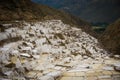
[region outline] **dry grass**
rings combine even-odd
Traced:
[[[115,54],[120,54],[120,19],[118,20],[114,23],[108,26],[108,27],[104,33],[100,38],[102,42],[106,49],[107,49],[111,52]]]

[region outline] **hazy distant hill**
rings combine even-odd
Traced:
[[[120,54],[120,19],[118,20],[112,24],[108,26],[108,27],[104,33],[100,38],[101,39],[103,44],[107,49],[115,54]]]
[[[91,22],[112,22],[119,18],[120,16],[120,0],[32,0],[38,3],[40,3],[48,5],[56,8],[59,9],[69,12],[75,15],[79,16],[84,19]]]

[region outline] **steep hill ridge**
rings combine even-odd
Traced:
[[[111,52],[115,54],[120,54],[120,19],[117,20],[117,21],[110,25],[108,27],[104,33],[100,38],[102,40],[103,44],[105,47],[106,48]]]
[[[39,5],[35,3],[34,3],[30,0],[0,0],[0,21],[11,20],[37,20],[52,19],[59,19],[66,23],[71,24],[82,25],[86,25],[87,23],[74,16],[71,15],[57,10],[43,5]]]

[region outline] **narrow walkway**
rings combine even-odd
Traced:
[[[97,62],[96,64],[92,64],[92,68],[84,69],[86,68],[80,69],[79,68],[75,69],[75,68],[69,71],[63,73],[62,78],[61,76],[60,80],[120,80],[120,72],[116,71],[112,65],[116,64],[114,63],[119,63],[120,61],[120,60],[118,60],[110,58],[111,59],[105,60],[104,59],[104,63],[99,63]]]
[[[105,71],[100,70],[94,70],[96,71],[91,71],[83,72],[85,71],[81,72],[77,71],[79,72],[66,72],[64,73],[62,78],[59,80],[120,80],[120,72],[112,71],[107,71],[103,70]]]

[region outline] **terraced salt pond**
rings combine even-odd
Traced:
[[[11,27],[13,26],[12,24],[10,28],[5,29],[5,31],[0,33],[0,42],[4,42],[0,47],[0,74],[1,72],[0,79],[3,80],[5,79],[10,80],[17,80],[15,79],[22,80],[57,80],[55,79],[62,80],[118,80],[120,79],[120,75],[119,68],[120,62],[119,55],[114,56],[116,57],[110,58],[108,52],[101,47],[100,44],[97,39],[88,34],[81,29],[76,27],[65,24],[60,20],[46,20],[48,21],[38,22],[34,22],[28,23],[30,22],[24,22],[20,25],[16,27]],[[18,38],[15,41],[14,38]],[[3,40],[7,40],[7,42],[5,41]],[[11,25],[6,25],[9,26]]]

